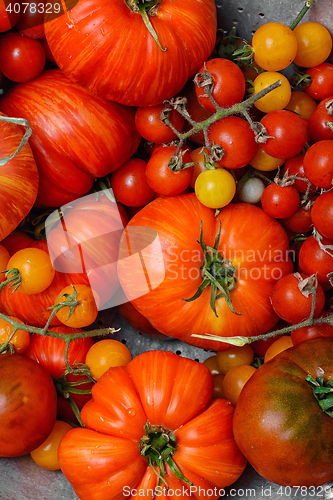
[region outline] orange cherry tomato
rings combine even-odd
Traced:
[[[228,350],[224,351],[220,351],[216,353],[218,368],[219,366],[220,373],[225,374],[229,371],[236,366],[247,364],[248,366],[253,361],[254,357],[254,352],[250,344],[247,344],[241,347],[236,346]]]
[[[97,342],[91,346],[86,355],[85,363],[89,368],[94,379],[97,380],[111,367],[122,366],[126,365],[131,361],[132,357],[130,352],[126,345],[119,341],[112,339],[105,339]]]
[[[73,428],[69,423],[60,420],[56,420],[54,427],[50,434],[44,442],[37,448],[30,453],[31,457],[36,464],[45,469],[50,470],[59,470],[60,466],[57,455],[59,445],[61,440],[66,433]]]
[[[16,354],[24,354],[28,347],[30,343],[30,335],[28,331],[24,330],[17,330],[14,335],[10,341],[14,348]],[[7,342],[11,335],[13,331],[13,326],[6,321],[0,318],[0,344]],[[9,316],[9,318],[23,324],[23,321],[13,316]]]
[[[293,346],[293,344],[291,336],[285,335],[283,335],[277,340],[273,343],[269,347],[266,352],[264,358],[264,362],[268,361],[277,355],[281,352]]]
[[[9,270],[12,269],[18,269],[20,275],[19,292],[23,294],[32,294],[41,293],[49,287],[53,280],[55,273],[51,260],[47,252],[38,248],[27,247],[16,252],[9,260],[7,265]],[[9,273],[7,278],[13,277],[13,273]]]
[[[226,374],[223,380],[223,391],[225,398],[229,401],[235,406],[242,390],[245,384],[256,371],[256,368],[250,365],[244,364],[246,365],[241,365],[235,366],[230,370]]]
[[[82,328],[91,325],[96,320],[98,313],[98,306],[97,304],[98,300],[97,296],[88,285],[79,284],[75,284],[75,289],[72,284],[64,288],[59,295],[59,297],[56,301],[56,305],[67,300],[66,295],[72,295],[76,290],[76,303],[75,308],[71,311],[69,306],[64,306],[56,313],[56,317],[65,325],[74,328]]]

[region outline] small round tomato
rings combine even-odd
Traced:
[[[247,121],[240,117],[231,115],[221,119],[212,124],[208,130],[208,138],[212,144],[219,145],[223,148],[224,153],[221,160],[216,163],[218,163],[225,168],[232,169],[237,169],[246,166],[255,156],[257,152],[258,146],[253,130]]]
[[[327,62],[323,62],[317,66],[307,69],[306,73],[311,76],[311,83],[305,86],[305,91],[307,95],[316,100],[320,101],[333,95],[333,64]]]
[[[16,354],[1,354],[0,359],[0,457],[16,457],[29,453],[41,444],[51,432],[56,419],[57,397],[56,390],[51,377],[38,363],[24,356]]]
[[[285,106],[289,103],[291,95],[291,87],[288,79],[283,74],[278,72],[267,71],[259,74],[255,79],[253,83],[254,90],[253,95],[257,94],[262,90],[275,83],[280,80],[282,84],[255,102],[254,106],[261,111],[265,113],[285,108]]]
[[[10,342],[13,346],[16,354],[21,354],[25,353],[29,346],[30,342],[30,335],[28,331],[18,329],[15,333],[13,337],[11,338]],[[10,323],[0,318],[0,344],[5,343],[10,337],[13,331],[13,327]],[[21,320],[13,316],[9,316],[9,318],[23,324]]]
[[[312,325],[300,328],[292,331],[291,334],[293,345],[295,345],[301,342],[309,340],[313,338],[322,337],[333,337],[333,325],[328,323],[318,323]],[[327,311],[323,311],[317,319],[324,318],[331,315],[331,313]]]
[[[45,17],[44,9],[47,10],[47,4],[36,2],[33,0],[27,0],[22,6],[21,14],[18,23],[16,24],[16,28],[19,32],[28,37],[36,39],[41,39],[45,37],[44,26],[44,15]]]
[[[146,174],[147,182],[151,189],[160,195],[171,196],[177,195],[183,192],[189,186],[193,173],[193,166],[191,166],[174,171],[169,168],[169,162],[175,154],[177,149],[175,146],[165,146],[167,147],[162,147],[154,152],[147,163],[146,170]],[[185,150],[181,152],[183,165],[192,163],[192,162],[189,150]]]
[[[318,281],[325,291],[332,289],[329,278],[329,273],[331,273],[333,269],[333,255],[321,248],[316,238],[312,234],[302,244],[299,252],[298,261],[299,271],[309,275],[316,274]],[[321,238],[321,244],[328,247],[333,246],[333,239]]]
[[[320,234],[322,236],[330,240],[333,240],[333,191],[327,191],[320,194],[313,204],[311,210],[311,216],[312,222],[315,228]]]
[[[18,280],[20,280],[18,289],[20,293],[29,295],[32,294],[40,293],[48,288],[51,284],[55,275],[55,271],[52,265],[51,259],[46,251],[36,248],[28,247],[18,251],[12,256],[8,262],[8,270],[13,270],[13,273],[8,273],[7,278],[15,277],[15,270],[16,268],[19,272]]]
[[[274,218],[283,219],[292,216],[296,212],[300,205],[300,195],[296,188],[292,185],[281,185],[274,183],[270,183],[264,190],[261,197],[261,204],[264,211]]]
[[[329,189],[332,187],[333,177],[333,140],[321,140],[311,145],[306,152],[304,156],[303,167],[304,165],[304,172],[308,180],[314,184],[314,185],[324,189]]]
[[[203,362],[204,365],[207,366],[207,367],[213,376],[221,373],[220,370],[219,366],[217,362],[217,358],[216,354],[206,358]]]
[[[333,119],[331,111],[329,111],[325,105],[318,105],[314,111],[309,119],[308,124],[309,137],[310,137],[312,142],[318,142],[322,140],[333,140],[333,131],[331,127],[333,122]]]
[[[271,303],[275,312],[280,318],[289,323],[294,324],[299,323],[307,319],[310,315],[312,307],[313,299],[312,289],[315,285],[309,286],[305,280],[311,277],[302,273],[291,273],[285,275],[274,284],[271,294]],[[319,282],[316,288],[316,299],[314,311],[314,317],[318,317],[322,311],[325,303],[325,294]]]
[[[30,81],[40,75],[44,68],[46,60],[44,48],[39,40],[30,38],[17,32],[7,32],[0,40],[0,71],[10,80],[19,83]]]
[[[259,27],[256,31],[252,39],[252,45],[254,52],[254,60],[259,67],[268,71],[279,71],[284,69],[292,63],[297,53],[297,40],[293,31],[287,26],[282,23],[274,22],[269,22]]]
[[[37,448],[30,452],[31,457],[36,464],[41,467],[48,470],[60,470],[60,466],[57,455],[59,445],[61,440],[66,433],[74,427],[68,423],[57,419],[51,432],[44,442]]]
[[[302,193],[306,193],[309,187],[309,183],[304,171],[304,154],[299,154],[299,155],[289,158],[285,162],[282,169],[282,175],[287,174],[288,171],[288,176],[295,176],[293,185],[297,190],[298,192]],[[314,191],[318,189],[316,186],[311,186],[309,190]],[[304,181],[299,178],[304,178]]]
[[[195,182],[195,193],[200,202],[207,207],[216,209],[221,208],[230,203],[234,196],[236,191],[236,183],[234,178],[230,172],[222,168],[216,168],[212,170],[206,170],[200,173]]]
[[[167,143],[172,141],[177,138],[176,133],[160,119],[161,113],[165,107],[164,103],[159,105],[144,107],[138,107],[135,114],[135,124],[138,131],[141,136],[148,141],[158,144]],[[183,116],[174,109],[170,110],[170,123],[178,132],[182,132],[185,120]]]
[[[223,382],[223,393],[225,398],[229,401],[235,406],[236,406],[239,397],[242,390],[246,383],[256,371],[256,368],[250,365],[245,365],[234,366],[228,371],[224,377]]]
[[[312,230],[313,226],[311,218],[311,210],[307,209],[300,205],[297,209],[295,213],[288,217],[281,219],[281,223],[285,229],[293,232],[294,233],[306,233]]]
[[[265,184],[260,178],[256,177],[251,177],[245,181],[245,182],[237,192],[239,197],[240,201],[247,203],[256,204],[260,202],[263,193],[265,189]]]
[[[199,84],[203,82],[203,78],[199,75],[208,72],[211,76],[213,80],[213,86],[211,92],[213,98],[220,107],[225,108],[231,107],[232,105],[242,101],[245,93],[245,86],[246,88],[245,78],[240,68],[235,63],[228,59],[222,58],[213,58],[206,62],[198,71],[197,80]],[[216,108],[214,104],[206,93],[203,86],[196,85],[195,90],[198,101],[201,105],[203,107],[209,111],[215,112]]]
[[[286,159],[276,158],[271,156],[264,151],[260,144],[259,144],[256,155],[249,163],[254,169],[261,171],[267,171],[267,172],[275,170],[279,167],[282,166]]]
[[[305,119],[308,120],[316,108],[317,104],[314,98],[313,98],[304,91],[298,90],[292,90],[291,95],[289,102],[285,107],[285,109],[293,112]]]
[[[262,149],[268,154],[274,157],[286,159],[295,156],[301,152],[306,143],[308,134],[307,129],[307,121],[296,114],[290,111],[284,109],[270,112],[263,117],[260,122],[267,132],[268,138],[266,141],[261,143]]]
[[[1,245],[3,245],[8,251],[11,256],[18,251],[31,245],[35,240],[27,233],[23,231],[18,230],[14,230],[14,231],[1,241]]]
[[[86,356],[85,363],[89,368],[93,377],[97,381],[110,367],[121,366],[125,366],[131,361],[132,357],[130,352],[126,345],[119,341],[112,339],[105,339],[94,343],[87,352]]]
[[[305,22],[297,25],[293,31],[297,41],[297,50],[296,55],[293,60],[294,64],[303,67],[308,68],[316,66],[324,62],[330,54],[332,49],[332,38],[327,28],[325,28],[322,24],[314,22]]]
[[[217,365],[220,373],[225,374],[235,367],[241,365],[250,365],[254,358],[254,352],[250,344],[246,344],[241,347],[236,346],[229,349],[225,351],[220,351],[216,353]]]
[[[288,349],[293,346],[293,344],[292,339],[290,335],[283,335],[272,343],[267,349],[264,356],[264,360],[265,364],[267,362],[274,357],[285,350]]]
[[[111,174],[110,181],[113,192],[117,200],[125,206],[138,207],[144,206],[154,198],[155,193],[148,184],[146,176],[146,167],[147,163],[143,160],[138,158],[131,158]]]
[[[73,303],[73,308],[72,312],[69,306],[65,306],[57,311],[56,316],[64,325],[74,328],[82,328],[91,325],[96,320],[98,313],[98,307],[96,301],[98,302],[98,299],[96,295],[89,286],[81,284],[75,284],[75,288],[73,285],[66,286],[60,293],[58,298],[55,303],[56,304],[66,301],[69,295],[76,294],[76,297]]]

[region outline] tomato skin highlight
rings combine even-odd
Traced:
[[[333,338],[316,338],[299,344],[284,351],[268,362],[263,364],[249,380],[241,393],[237,403],[234,416],[233,427],[236,442],[255,470],[264,478],[279,485],[290,486],[298,485],[311,487],[324,484],[333,480],[333,446],[332,442],[333,420],[322,411],[313,394],[313,390],[305,380],[309,373],[315,378],[323,376],[325,381],[332,380],[332,374]]]
[[[16,457],[29,453],[43,442],[52,430],[56,417],[57,395],[51,376],[36,362],[22,355],[1,354],[0,359],[0,393],[1,397],[0,414],[0,457]]]

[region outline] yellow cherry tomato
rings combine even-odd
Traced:
[[[297,41],[297,50],[296,55],[293,61],[296,65],[307,68],[314,67],[326,61],[330,54],[332,49],[332,37],[328,29],[321,24],[316,22],[303,22],[305,23],[298,24],[293,31]]]
[[[267,172],[275,170],[279,167],[283,165],[286,160],[273,157],[266,153],[262,148],[259,143],[257,152],[254,158],[251,160],[250,165],[257,170],[262,171],[267,171]]]
[[[61,440],[66,433],[73,428],[69,423],[60,420],[56,420],[54,427],[47,439],[37,448],[30,453],[31,457],[36,464],[45,469],[50,470],[60,470],[60,466],[57,455],[59,445]]]
[[[270,71],[266,71],[258,75],[255,79],[253,83],[254,90],[253,95],[258,94],[262,90],[275,83],[280,80],[282,84],[255,102],[254,104],[256,108],[265,113],[285,108],[290,100],[291,94],[291,87],[289,81],[282,73]]]
[[[229,204],[235,195],[236,189],[236,183],[234,178],[231,173],[223,168],[218,168],[211,170],[207,169],[199,174],[195,183],[195,193],[200,202],[207,207],[215,209],[221,208]]]
[[[295,90],[291,92],[291,96],[289,102],[285,107],[286,110],[290,110],[299,115],[305,119],[308,120],[316,108],[318,103],[310,96],[306,92],[299,90]]]
[[[284,69],[292,63],[297,53],[297,40],[293,31],[287,26],[282,23],[276,22],[270,22],[263,25],[257,29],[252,39],[252,45],[254,52],[254,61],[259,67],[268,71],[280,71]]]
[[[89,368],[94,379],[98,380],[109,368],[119,366],[125,366],[131,361],[132,357],[130,351],[122,342],[112,339],[105,339],[97,342],[91,346],[86,355],[85,363]]]

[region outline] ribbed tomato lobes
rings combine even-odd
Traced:
[[[71,80],[81,85],[93,93],[113,101],[132,106],[144,106],[160,104],[165,100],[175,96],[208,58],[213,50],[216,40],[217,20],[215,0],[164,0],[153,2],[147,13],[160,44],[161,48],[149,32],[139,12],[137,4],[144,4],[149,2],[139,2],[99,0],[81,0],[71,10],[52,20],[45,21],[45,34],[51,51],[58,66]]]
[[[135,489],[138,496],[150,497],[167,487],[164,483],[160,485],[156,470],[163,474],[163,470],[152,460],[153,471],[148,462],[149,440],[164,432],[170,436],[170,447],[174,447],[170,456],[187,482],[179,479],[164,460],[166,448],[159,448],[166,473],[164,478],[170,490],[179,491],[178,498],[198,498],[199,486],[201,494],[215,500],[223,494],[223,488],[233,483],[244,471],[246,461],[235,444],[232,434],[233,405],[224,399],[211,400],[214,379],[205,365],[170,352],[158,351],[149,351],[135,357],[127,366],[110,368],[92,388],[92,399],[82,408],[81,417],[85,427],[71,430],[61,442],[58,453],[61,469],[81,500],[100,500],[120,498],[125,493]],[[148,423],[149,432],[145,429]]]

